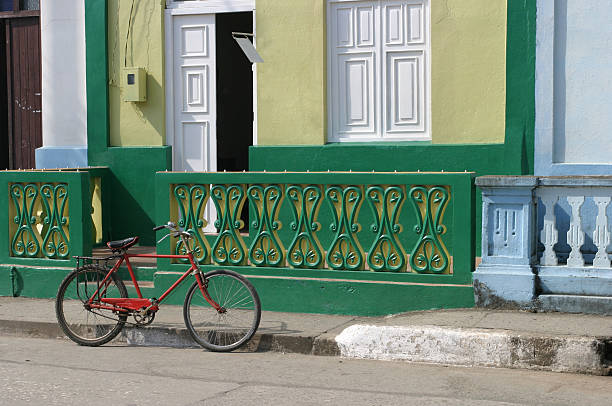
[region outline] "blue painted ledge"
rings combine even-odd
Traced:
[[[35,153],[36,165],[36,169],[78,168],[88,166],[87,153],[87,146],[71,146],[53,147],[47,146],[36,149]]]

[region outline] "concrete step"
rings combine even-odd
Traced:
[[[595,314],[612,316],[612,297],[604,296],[592,296],[570,295],[547,294],[538,296],[538,308],[545,311],[549,311],[571,313],[580,313]]]

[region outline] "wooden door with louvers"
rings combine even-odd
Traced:
[[[9,165],[10,169],[24,169],[35,168],[35,149],[42,146],[41,97],[41,65],[40,22],[39,17],[12,18],[5,24],[6,34],[6,48],[8,111]]]

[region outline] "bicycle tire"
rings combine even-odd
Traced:
[[[217,352],[229,352],[241,347],[253,337],[259,325],[261,314],[261,306],[259,296],[250,282],[241,275],[235,272],[226,270],[215,270],[203,275],[206,281],[208,293],[212,299],[222,307],[225,311],[219,312],[206,302],[199,288],[197,281],[191,286],[185,298],[183,313],[186,326],[193,339],[204,348]]]
[[[85,304],[91,296],[95,293],[108,271],[92,265],[87,265],[71,272],[61,283],[57,294],[55,306],[58,323],[65,334],[73,341],[80,345],[87,346],[100,346],[110,341],[118,335],[124,326],[127,318],[127,314],[118,314],[109,310],[97,309],[88,309]],[[98,300],[102,297],[117,297],[126,298],[128,294],[124,283],[113,274],[106,282],[106,289],[102,289],[104,295],[97,295]]]

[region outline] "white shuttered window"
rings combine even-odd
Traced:
[[[327,18],[328,68],[328,115],[329,119],[328,136],[329,141],[430,140],[430,67],[429,0],[377,0],[373,1],[329,0]]]

